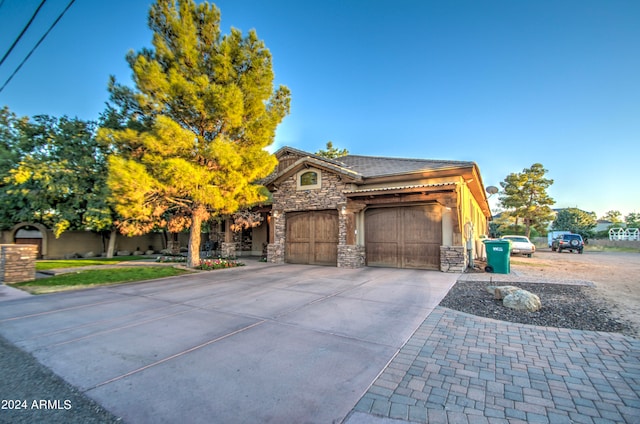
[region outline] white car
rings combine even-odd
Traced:
[[[500,238],[502,239],[511,241],[511,254],[517,254],[526,255],[529,257],[531,257],[535,251],[535,246],[526,236],[514,235],[507,235]]]

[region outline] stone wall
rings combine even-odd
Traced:
[[[440,270],[443,272],[451,272],[460,273],[464,272],[467,266],[467,258],[464,246],[440,246]]]
[[[342,193],[345,188],[345,183],[342,182],[338,176],[327,171],[321,171],[321,187],[317,189],[307,190],[298,190],[295,175],[282,182],[273,194],[273,208],[286,212],[291,211],[320,210],[337,209],[339,204],[346,204],[346,198]]]
[[[35,280],[35,266],[38,249],[38,245],[31,245],[5,244],[0,246],[0,283],[14,283]]]

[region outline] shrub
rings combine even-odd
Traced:
[[[203,259],[197,269],[206,270],[210,270],[236,267],[240,266],[244,266],[244,263],[233,260],[230,260],[218,258],[218,259]]]

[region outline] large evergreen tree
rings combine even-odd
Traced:
[[[541,163],[535,163],[530,168],[526,168],[520,173],[512,173],[507,176],[504,181],[500,183],[502,190],[499,197],[502,206],[509,212],[510,216],[515,217],[517,225],[518,219],[523,219],[525,227],[525,236],[530,237],[531,226],[540,229],[544,229],[553,218],[553,212],[550,207],[556,202],[547,194],[548,187],[553,184],[553,180],[544,177],[547,171]]]
[[[124,218],[117,223],[123,233],[137,235],[165,225],[172,231],[190,228],[188,266],[198,265],[201,224],[213,214],[231,214],[239,208],[264,200],[264,194],[254,182],[268,175],[276,165],[276,159],[264,149],[273,142],[276,128],[289,111],[290,93],[284,85],[274,90],[271,54],[252,29],[245,37],[238,29],[232,29],[230,34],[222,36],[220,29],[220,13],[216,6],[205,2],[197,4],[192,0],[158,0],[150,9],[149,26],[153,33],[152,48],[128,54],[127,59],[133,72],[134,90],[116,83],[113,77],[110,84],[111,104],[106,111],[100,136],[113,144],[115,152],[111,157],[108,182],[118,213]]]

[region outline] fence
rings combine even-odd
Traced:
[[[609,240],[614,240],[619,241],[623,240],[636,241],[640,240],[640,232],[638,228],[628,228],[626,229],[622,228],[611,228],[609,231]]]

